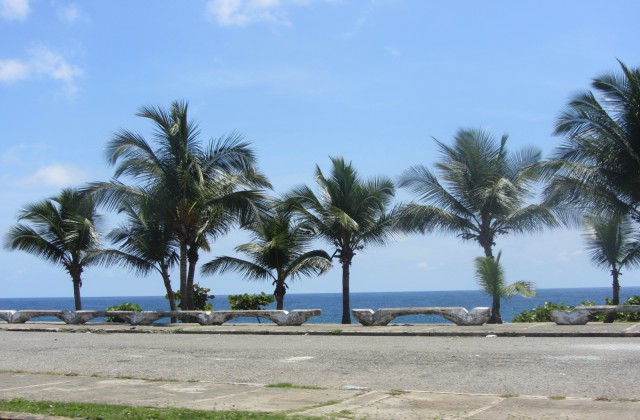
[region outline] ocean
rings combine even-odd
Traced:
[[[480,306],[491,306],[491,298],[479,290],[471,291],[430,291],[408,292],[379,292],[351,293],[351,307],[365,309],[393,308],[419,306],[461,306],[469,309]],[[561,289],[539,289],[536,296],[532,298],[513,297],[502,301],[501,310],[503,321],[508,322],[521,312],[548,302],[563,303],[569,305],[578,305],[584,301],[592,301],[598,304],[605,304],[605,298],[611,296],[611,288],[563,288]],[[284,304],[286,310],[301,309],[323,309],[322,316],[310,318],[309,323],[340,323],[342,312],[342,297],[340,293],[295,294],[286,294]],[[158,296],[120,296],[116,297],[83,297],[83,308],[87,310],[104,310],[109,306],[129,302],[138,304],[145,310],[169,310],[168,301]],[[73,297],[60,298],[0,298],[0,310],[39,309],[74,309]],[[451,323],[442,317],[434,315],[426,315],[397,317],[393,323]],[[217,310],[229,309],[229,304],[226,296],[220,295],[210,301]],[[630,296],[640,295],[640,287],[622,287],[621,292],[621,302]],[[256,318],[239,318],[231,322],[257,322]],[[57,321],[57,318],[39,319]],[[268,308],[275,309],[275,303]]]

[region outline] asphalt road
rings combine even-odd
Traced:
[[[413,390],[456,393],[481,393],[549,396],[599,397],[640,399],[640,338],[512,337],[402,337],[312,336],[132,334],[17,332],[0,331],[0,371],[76,373],[83,376],[118,377],[211,381],[218,383],[252,383],[267,384],[283,382],[332,388],[341,388],[348,385],[384,390]]]

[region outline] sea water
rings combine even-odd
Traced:
[[[491,306],[491,297],[478,290],[471,291],[435,291],[350,293],[351,308],[368,309],[412,307],[419,306],[460,306],[469,309],[480,306]],[[585,301],[592,301],[600,305],[605,304],[605,298],[611,297],[612,292],[611,288],[564,288],[562,289],[538,289],[536,297],[530,298],[514,297],[502,300],[501,311],[503,321],[508,322],[524,310],[529,310],[546,302],[563,303],[567,305],[578,305]],[[322,309],[323,315],[311,318],[307,323],[340,323],[342,315],[342,295],[338,293],[324,293],[298,294],[290,293],[285,296],[284,305],[286,310],[301,309]],[[108,307],[126,302],[136,303],[146,310],[169,310],[168,301],[159,296],[119,296],[115,297],[84,297],[82,301],[84,310],[104,310]],[[0,310],[16,310],[25,309],[42,310],[46,309],[67,310],[75,309],[72,296],[59,298],[0,298]],[[396,317],[393,323],[450,323],[437,315]],[[229,310],[227,296],[222,295],[210,300],[216,310]],[[640,287],[623,287],[620,296],[622,302],[629,296],[640,295]],[[232,322],[257,322],[256,318],[238,318]],[[276,309],[274,304],[264,309]],[[51,318],[52,322],[58,318]]]

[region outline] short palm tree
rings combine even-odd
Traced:
[[[452,147],[437,141],[443,159],[435,164],[437,175],[422,165],[412,166],[400,176],[399,186],[407,188],[416,195],[421,202],[404,205],[399,218],[399,227],[406,231],[429,232],[433,230],[455,233],[464,240],[474,240],[482,247],[487,257],[492,257],[496,237],[503,234],[539,231],[545,226],[552,227],[557,225],[556,218],[545,205],[527,204],[534,194],[534,186],[540,174],[533,165],[540,160],[540,151],[532,148],[525,149],[517,153],[508,153],[506,148],[507,136],[503,136],[498,144],[487,131],[473,129],[457,131]]]
[[[549,202],[557,206],[567,206],[580,209],[588,208],[590,212],[629,212],[636,221],[640,220],[640,68],[629,68],[620,61],[621,74],[609,73],[595,78],[592,83],[593,91],[586,91],[573,97],[558,118],[555,128],[555,134],[565,136],[565,141],[544,166],[551,179],[544,191]]]
[[[193,309],[193,284],[200,250],[209,248],[209,240],[226,233],[238,219],[245,223],[257,212],[262,211],[260,204],[264,197],[261,188],[270,188],[269,182],[255,167],[256,159],[253,152],[241,136],[234,134],[213,141],[206,147],[202,147],[197,126],[187,118],[188,104],[175,101],[168,110],[157,107],[142,107],[137,115],[150,120],[155,127],[154,136],[158,147],[154,148],[140,134],[121,129],[107,145],[108,161],[116,167],[114,181],[94,183],[88,188],[108,206],[117,207],[134,196],[150,194],[161,204],[162,223],[170,226],[178,241],[180,285],[182,299],[182,309]],[[128,176],[137,181],[138,185],[128,186],[116,180],[122,176]]]
[[[350,303],[350,267],[357,250],[361,250],[370,245],[384,245],[395,236],[395,223],[396,209],[390,208],[395,194],[394,182],[386,177],[377,177],[367,180],[361,179],[351,162],[347,163],[342,157],[331,158],[332,166],[331,175],[326,177],[317,165],[315,176],[319,191],[317,196],[308,186],[299,186],[284,197],[304,223],[312,225],[319,237],[327,241],[336,248],[332,258],[337,256],[342,267],[342,289],[343,305],[342,324],[351,324]]]
[[[106,249],[101,252],[101,264],[119,264],[139,274],[147,275],[153,272],[159,273],[164,283],[171,310],[176,311],[176,301],[169,274],[170,270],[179,260],[178,245],[175,235],[169,226],[163,222],[161,215],[158,211],[162,206],[154,200],[145,201],[151,195],[142,195],[135,198],[134,202],[124,202],[119,212],[124,215],[125,221],[109,233],[108,238],[119,248],[115,249]]]
[[[592,261],[598,266],[609,268],[612,278],[612,305],[618,305],[620,301],[619,294],[620,289],[619,278],[622,268],[640,265],[640,245],[634,237],[635,229],[630,217],[618,215],[606,218],[591,215],[586,217],[584,221],[584,238],[586,242],[588,253]],[[615,314],[606,317],[605,322],[613,322]]]
[[[501,299],[517,295],[528,297],[536,296],[535,287],[533,283],[526,281],[520,281],[507,285],[506,283],[504,271],[500,263],[501,252],[496,258],[488,257],[479,257],[475,259],[475,271],[477,280],[483,291],[492,297],[492,307],[491,316],[488,323],[493,324],[497,323],[501,324],[502,320],[500,311]]]
[[[274,215],[268,215],[256,220],[247,227],[252,234],[252,242],[246,243],[236,247],[236,251],[247,256],[246,260],[229,256],[218,257],[202,266],[202,273],[208,275],[230,271],[241,272],[245,278],[257,280],[271,280],[275,288],[274,293],[278,311],[283,309],[288,280],[304,276],[325,274],[331,267],[330,256],[323,250],[309,250],[309,244],[314,238],[313,231],[303,224],[292,220],[292,215],[277,211]]]
[[[5,247],[12,250],[21,250],[37,256],[56,265],[62,265],[71,277],[73,283],[75,307],[77,311],[82,309],[80,289],[82,285],[82,273],[86,267],[96,263],[97,252],[100,247],[100,237],[97,225],[99,218],[94,200],[89,196],[74,189],[65,189],[57,196],[29,205],[19,213],[18,220],[22,223],[12,226],[7,234]]]

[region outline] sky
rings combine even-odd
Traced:
[[[315,165],[328,172],[331,156],[344,156],[365,178],[384,174],[395,179],[413,164],[431,165],[439,158],[434,138],[448,144],[459,128],[484,128],[498,137],[507,132],[510,151],[535,145],[548,157],[562,139],[552,135],[555,119],[574,93],[588,88],[593,77],[619,69],[616,58],[633,67],[639,66],[640,2],[620,0],[608,3],[588,0],[548,1],[286,0],[134,1],[0,0],[0,232],[4,235],[25,205],[57,194],[62,188],[111,178],[113,171],[105,157],[105,145],[119,129],[130,129],[152,139],[152,126],[134,113],[144,105],[167,107],[175,100],[188,100],[190,118],[199,123],[203,142],[234,132],[241,133],[257,152],[259,168],[270,178],[277,196],[300,184],[312,185]],[[353,258],[351,292],[477,290],[472,260],[483,253],[478,245],[450,235],[406,235],[385,247],[364,249]],[[610,286],[609,272],[591,265],[579,229],[562,229],[496,239],[508,281],[529,280],[541,288]],[[0,249],[0,297],[72,297],[72,283],[66,272],[27,253]],[[138,277],[122,269],[90,267],[85,270],[82,296],[121,296],[164,295],[160,276]],[[245,281],[233,274],[196,279],[214,294],[272,292],[270,283]],[[289,293],[340,293],[342,272],[336,263],[327,275],[291,282]],[[236,230],[213,244],[211,253],[200,256],[203,263],[218,255],[234,255],[234,247],[248,240],[246,233]],[[621,278],[622,286],[640,286],[639,271],[626,270]],[[103,232],[115,226],[115,215],[104,215]],[[398,191],[398,202],[413,198],[405,191]]]

